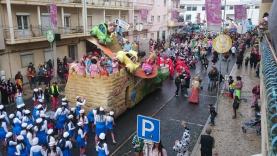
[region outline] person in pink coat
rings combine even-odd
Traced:
[[[92,62],[90,66],[90,77],[94,78],[95,76],[99,74],[99,68],[97,64],[97,60],[93,58],[91,61]]]

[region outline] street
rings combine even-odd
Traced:
[[[131,143],[132,138],[136,130],[136,116],[139,114],[153,117],[161,120],[161,140],[169,155],[176,155],[172,148],[174,144],[175,140],[180,139],[182,136],[184,128],[181,126],[180,121],[184,121],[188,122],[188,126],[190,130],[191,136],[191,143],[189,149],[191,152],[208,118],[209,114],[208,104],[215,104],[216,100],[216,91],[212,92],[213,93],[207,91],[208,85],[208,79],[207,72],[201,72],[201,68],[198,63],[196,70],[192,70],[192,73],[196,74],[200,73],[201,77],[203,81],[202,82],[203,89],[201,92],[200,104],[196,105],[188,104],[187,99],[181,96],[177,97],[174,96],[175,92],[175,86],[173,80],[167,80],[163,85],[162,89],[158,90],[147,97],[140,103],[131,109],[126,112],[116,120],[116,126],[115,131],[117,142],[116,146],[112,146],[112,143],[110,137],[108,137],[108,142],[111,155],[119,156],[126,155],[131,155],[132,146]],[[227,63],[222,60],[222,72],[224,76],[226,72]],[[229,74],[235,62],[235,58],[232,58],[229,65]],[[96,155],[94,148],[88,148],[88,153],[93,153]],[[219,61],[217,64],[219,70]],[[210,68],[209,65],[208,72]]]

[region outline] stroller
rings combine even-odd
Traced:
[[[256,119],[251,119],[244,122],[243,121],[242,128],[242,132],[245,133],[249,130],[253,130],[258,134],[256,135],[261,135],[261,117],[260,113],[256,113],[255,118]]]

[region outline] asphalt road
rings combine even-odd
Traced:
[[[196,69],[192,71],[193,75],[199,75],[202,79],[202,85],[203,89],[201,92],[200,100],[200,104],[196,105],[190,104],[188,103],[187,98],[180,96],[175,98],[175,88],[174,81],[170,80],[165,81],[163,85],[162,89],[158,90],[152,94],[146,97],[143,101],[133,108],[129,110],[121,116],[116,120],[117,126],[115,129],[116,134],[118,143],[116,146],[109,146],[112,155],[119,156],[128,155],[132,155],[131,152],[132,148],[131,141],[133,135],[136,130],[136,116],[139,114],[155,117],[161,121],[161,140],[169,155],[176,155],[172,148],[174,144],[176,139],[181,139],[184,129],[181,125],[181,121],[185,121],[189,123],[188,126],[190,130],[191,136],[191,143],[189,149],[191,152],[209,116],[209,112],[208,105],[216,103],[216,89],[212,92],[207,91],[208,85],[208,79],[207,72],[203,71],[201,73],[201,68],[198,64]],[[235,62],[235,58],[232,58],[229,63],[228,72],[226,71],[228,62],[222,61],[221,66],[222,75],[229,74]],[[216,65],[219,70],[220,68],[220,64],[219,61]],[[210,65],[207,71],[210,69],[211,65]],[[111,142],[110,140],[108,137],[108,141]]]
[[[208,71],[201,71],[200,65],[198,64],[196,69],[191,71],[195,75],[200,75],[203,89],[200,94],[200,104],[196,105],[189,104],[184,96],[175,97],[175,85],[173,80],[168,80],[164,82],[162,88],[149,95],[134,107],[130,109],[116,119],[116,126],[114,131],[116,136],[117,143],[116,145],[112,145],[110,136],[108,134],[107,141],[111,155],[117,156],[132,155],[132,149],[131,140],[136,130],[136,118],[138,114],[155,117],[161,121],[161,140],[165,148],[170,156],[177,155],[172,149],[176,139],[181,139],[184,128],[180,125],[181,121],[185,121],[189,123],[188,125],[191,135],[191,143],[189,149],[191,152],[209,116],[208,105],[216,103],[216,91],[211,92],[207,91],[208,85],[208,79],[207,74],[211,65],[209,65]],[[88,141],[87,151],[86,155],[93,156],[98,154],[95,151],[94,138],[90,134]],[[232,58],[229,64],[228,72],[226,70],[228,62],[222,61],[221,66],[221,70],[224,75],[230,72],[235,62],[235,58]],[[73,151],[74,155],[78,155],[78,149],[74,147]],[[24,103],[32,103],[30,98]],[[215,65],[219,68],[220,63],[219,62]]]

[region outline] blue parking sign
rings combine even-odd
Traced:
[[[161,142],[160,141],[160,120],[153,118],[145,116],[139,115],[137,117],[137,134],[139,138],[151,141],[157,143]]]

